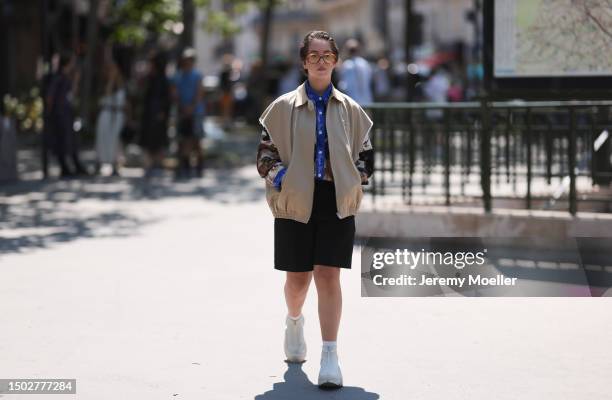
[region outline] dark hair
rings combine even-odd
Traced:
[[[347,40],[346,45],[345,43],[349,56],[353,57],[357,55],[359,53],[360,49],[360,44],[358,40],[353,38]]]
[[[335,41],[330,34],[324,31],[312,31],[307,33],[303,40],[299,51],[302,62],[304,62],[309,51],[310,44],[314,39],[318,39],[328,41],[330,45],[331,50],[335,55],[338,59],[339,51],[337,45]]]
[[[72,53],[67,51],[64,51],[60,53],[59,59],[58,70],[60,71],[70,63],[73,59],[73,55]]]
[[[150,56],[149,60],[150,62],[154,67],[156,71],[156,74],[164,74],[165,72],[167,62],[167,58],[165,54],[160,52],[161,53],[155,53]]]

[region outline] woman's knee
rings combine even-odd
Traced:
[[[339,285],[340,268],[336,267],[315,265],[313,272],[313,274],[317,287],[328,287],[333,288]]]
[[[286,281],[285,285],[288,290],[292,293],[297,294],[301,294],[307,291],[312,276],[312,272],[288,272]]]

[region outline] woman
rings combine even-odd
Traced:
[[[233,54],[225,54],[222,59],[222,68],[219,77],[219,86],[221,93],[221,97],[219,101],[221,112],[223,128],[226,130],[231,130],[232,126],[232,117],[234,109],[233,87],[236,81],[239,79],[240,71],[236,69],[237,62],[233,58]]]
[[[257,156],[258,173],[266,180],[266,197],[274,218],[274,269],[286,271],[285,298],[288,310],[285,334],[285,352],[288,362],[304,362],[306,354],[306,345],[303,335],[304,317],[301,312],[312,277],[318,291],[318,310],[323,343],[318,386],[323,387],[340,387],[343,383],[338,360],[336,343],[342,304],[340,281],[340,269],[350,269],[355,231],[354,216],[358,210],[363,194],[361,185],[366,184],[373,171],[373,153],[368,134],[373,122],[356,102],[333,87],[331,78],[338,59],[338,48],[333,38],[324,31],[312,31],[305,36],[299,53],[307,80],[296,89],[277,98],[263,113],[260,119],[263,130]]]
[[[149,71],[146,81],[146,85],[142,117],[140,140],[141,146],[146,150],[148,157],[147,177],[153,175],[163,167],[163,160],[169,141],[167,132],[168,128],[168,121],[171,104],[170,93],[170,83],[165,74],[166,66],[166,58],[161,54],[157,54],[150,58],[149,65]]]
[[[78,139],[73,129],[74,115],[74,98],[79,86],[80,74],[77,68],[76,59],[71,53],[64,53],[59,56],[57,73],[52,78],[46,96],[46,109],[48,126],[44,129],[49,129],[48,134],[61,168],[61,178],[69,178],[78,175],[88,176],[87,171],[79,158]],[[69,169],[68,162],[69,157],[72,161],[75,170]]]
[[[123,80],[117,64],[110,62],[107,68],[108,76],[104,94],[100,100],[100,113],[99,111],[96,127],[96,148],[98,160],[98,173],[100,171],[102,164],[112,164],[112,176],[118,176],[118,154],[120,142],[120,134],[125,124],[126,92],[123,86]]]

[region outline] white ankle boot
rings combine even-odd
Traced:
[[[286,325],[284,347],[285,354],[288,362],[302,362],[305,360],[307,347],[304,338],[303,328],[304,326],[304,316],[301,314],[299,320],[294,320],[287,316],[286,319]]]
[[[318,381],[318,386],[326,388],[334,388],[341,387],[343,384],[342,374],[338,362],[338,357],[336,349],[331,349],[323,348],[321,358],[321,366]]]

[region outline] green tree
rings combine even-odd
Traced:
[[[175,35],[179,33],[178,25],[182,20],[182,8],[179,0],[126,0],[117,5],[113,6],[110,12],[108,23],[111,33],[111,39],[120,43],[138,45],[153,36],[154,37],[162,34]]]
[[[237,16],[244,13],[252,6],[256,7],[261,13],[263,17],[262,21],[261,44],[260,56],[263,66],[267,65],[268,57],[269,40],[273,18],[273,12],[276,7],[284,2],[284,0],[231,0],[223,1],[223,8],[221,10],[214,8],[211,0],[182,0],[185,1],[193,1],[196,6],[205,10],[207,17],[204,23],[203,28],[207,31],[213,33],[219,33],[225,38],[231,37],[240,31],[239,25],[235,22]]]

